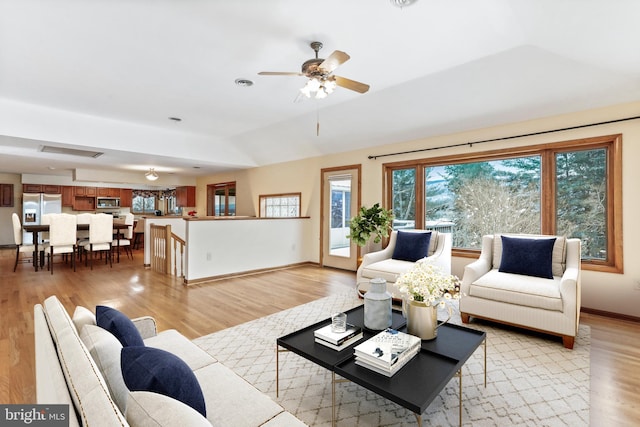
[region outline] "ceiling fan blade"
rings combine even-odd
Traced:
[[[344,52],[336,50],[320,64],[319,68],[321,68],[329,73],[330,73],[343,63],[350,59],[350,56]]]
[[[303,76],[305,75],[299,72],[259,72],[258,75],[288,75]]]
[[[364,93],[368,91],[370,87],[369,85],[339,76],[334,76],[337,85],[342,87],[348,89],[361,93]]]

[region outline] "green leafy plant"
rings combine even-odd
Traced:
[[[359,246],[365,246],[370,239],[374,237],[374,243],[379,243],[383,237],[388,237],[392,224],[393,218],[393,214],[391,210],[387,210],[380,207],[379,203],[375,203],[371,208],[361,207],[357,216],[350,219],[350,233],[347,237]]]

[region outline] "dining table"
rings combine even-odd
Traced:
[[[33,236],[34,252],[33,260],[35,269],[37,272],[39,267],[43,267],[44,263],[44,259],[39,260],[38,237],[39,233],[44,232],[48,232],[50,228],[50,224],[24,224],[23,229],[28,232],[31,232]],[[119,235],[121,234],[121,230],[126,229],[129,225],[118,222],[113,222],[113,229],[116,230],[118,245],[119,248]],[[89,230],[89,224],[77,224],[77,231],[84,231]],[[117,254],[117,261],[118,263],[120,254],[118,249]]]

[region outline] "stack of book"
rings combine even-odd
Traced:
[[[355,343],[363,337],[362,328],[351,324],[347,324],[347,328],[345,332],[333,332],[330,324],[314,331],[315,342],[338,351],[342,350]]]
[[[399,370],[420,351],[421,345],[421,338],[391,329],[390,329],[381,332],[353,348],[356,359],[355,363],[360,366],[364,367],[389,377],[393,375]]]

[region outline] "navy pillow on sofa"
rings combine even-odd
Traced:
[[[427,256],[432,232],[406,232],[398,231],[396,242],[393,253],[392,259],[415,262]]]
[[[206,417],[205,401],[201,388],[193,372],[184,361],[174,354],[160,349],[149,347],[130,347],[122,347],[121,354],[121,367],[124,381],[129,391],[146,391],[155,392],[175,399],[191,407]]]
[[[502,240],[502,256],[499,271],[502,272],[526,275],[550,279],[553,279],[552,266],[552,254],[556,238],[540,238],[536,239],[522,238],[512,238],[505,236],[501,236]]]
[[[115,309],[104,306],[96,306],[96,324],[110,332],[119,340],[123,347],[132,346],[144,346],[144,342],[140,333],[131,320],[126,315]]]

